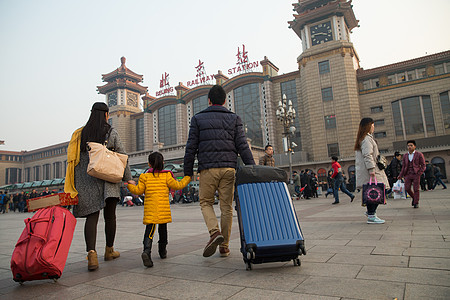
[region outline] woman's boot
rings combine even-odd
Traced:
[[[96,270],[98,267],[98,259],[97,254],[95,250],[90,250],[88,253],[87,260],[88,258],[88,270],[91,271]]]
[[[153,267],[153,263],[151,259],[151,253],[152,243],[152,239],[145,237],[144,240],[144,250],[141,256],[144,266],[149,267]]]
[[[115,248],[106,246],[105,249],[104,260],[107,261],[112,260],[116,258],[120,257],[120,253],[118,251],[114,251],[114,249]]]

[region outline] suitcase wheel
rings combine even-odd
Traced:
[[[299,258],[295,258],[297,259],[293,259],[294,266],[301,266],[301,262]]]
[[[252,270],[252,266],[251,262],[246,262],[246,270],[248,271]]]
[[[250,248],[246,254],[246,256],[248,260],[255,259],[255,254],[252,248]]]

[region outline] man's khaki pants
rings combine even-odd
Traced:
[[[200,205],[205,222],[209,232],[210,236],[219,231],[218,221],[213,207],[214,203],[214,197],[216,190],[218,191],[221,214],[221,222],[220,230],[224,238],[224,242],[219,246],[224,247],[228,247],[231,233],[232,221],[233,214],[232,205],[234,195],[235,173],[235,168],[212,168],[204,170],[200,171],[199,188],[199,199]]]

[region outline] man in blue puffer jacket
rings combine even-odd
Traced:
[[[245,165],[255,165],[254,160],[243,130],[243,125],[240,117],[223,106],[227,94],[221,86],[215,85],[209,90],[208,97],[209,107],[192,117],[184,159],[184,176],[192,176],[195,157],[197,154],[198,164],[198,171],[200,175],[199,192],[199,200],[202,213],[211,238],[202,253],[204,257],[212,256],[216,251],[218,245],[220,254],[223,258],[229,255],[229,241],[231,233],[232,219],[232,203],[234,195],[235,170],[239,153]],[[220,230],[214,209],[214,195],[217,189],[219,195],[221,218]]]

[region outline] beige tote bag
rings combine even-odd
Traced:
[[[91,176],[113,183],[117,183],[121,181],[123,177],[124,171],[127,163],[128,155],[123,154],[119,153],[109,150],[106,146],[99,143],[93,142],[88,142],[89,156],[89,163],[87,169],[87,173]]]

